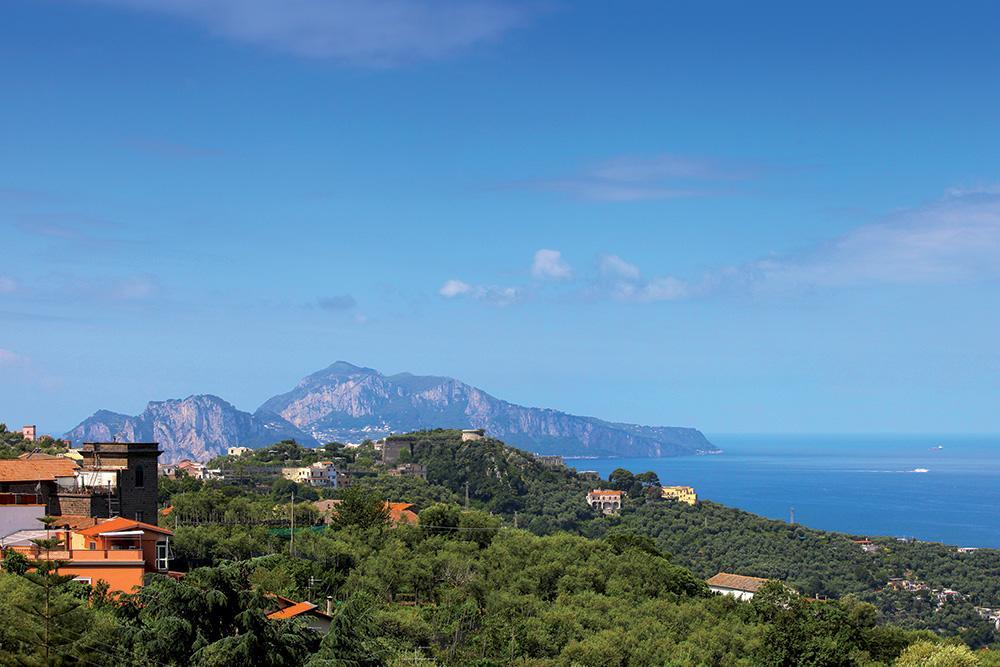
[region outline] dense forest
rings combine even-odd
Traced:
[[[159,665],[482,665],[1000,665],[994,630],[975,613],[974,605],[998,605],[998,553],[992,550],[963,554],[942,545],[877,539],[878,551],[866,554],[846,536],[773,521],[709,502],[691,506],[658,500],[656,475],[616,471],[608,481],[588,481],[566,468],[489,439],[463,443],[456,431],[433,431],[407,435],[402,460],[426,464],[428,479],[387,475],[371,442],[355,449],[332,443],[317,451],[286,442],[212,465],[234,472],[239,484],[184,478],[160,480],[161,503],[172,508],[160,521],[175,531],[173,569],[190,572],[180,580],[154,577],[136,594],[116,597],[10,561],[0,583],[0,664]],[[277,477],[272,468],[329,459],[359,473],[349,489],[311,489]],[[306,629],[299,622],[268,620],[264,615],[272,595],[333,605],[333,628],[323,636]],[[775,579],[748,604],[711,594],[703,580],[721,570]],[[620,516],[602,516],[584,503],[586,491],[605,483],[627,492]],[[963,597],[940,606],[926,591],[896,591],[885,586],[895,576],[962,591]],[[413,502],[420,524],[393,526],[383,504],[385,500]],[[338,512],[326,524],[311,501],[321,497],[339,498]],[[40,640],[47,632],[50,662],[37,661]],[[291,542],[291,516],[298,527]]]

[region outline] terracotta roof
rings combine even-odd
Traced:
[[[173,535],[172,531],[149,524],[121,517],[117,517],[88,528],[77,531],[80,534],[88,537],[92,537],[107,532],[113,532],[138,529],[151,532],[155,532],[168,535]]]
[[[4,460],[0,460],[0,482],[16,482],[55,481],[56,478],[73,477],[78,468],[77,462],[64,457],[50,458],[39,458]]]
[[[724,588],[749,592],[756,592],[769,582],[769,579],[741,575],[728,573],[719,573],[707,580],[708,585]]]
[[[418,515],[409,509],[414,505],[402,502],[397,503],[389,502],[387,506],[389,510],[391,520],[395,523],[402,523],[417,524],[419,521]]]
[[[619,490],[605,490],[597,489],[592,491],[591,491],[589,495],[592,494],[611,495],[614,496],[620,496],[623,492]]]
[[[267,618],[274,620],[294,618],[303,614],[311,612],[325,616],[325,612],[317,611],[317,605],[307,601],[300,602],[274,612],[267,614]]]

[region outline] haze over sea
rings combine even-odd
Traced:
[[[693,485],[700,497],[776,519],[789,520],[790,508],[794,507],[796,522],[809,527],[861,535],[909,537],[964,546],[1000,548],[1000,436],[911,436],[717,435],[708,438],[724,451],[719,455],[666,458],[623,458],[567,461],[579,470],[598,470],[604,477],[620,466],[635,473],[653,469],[664,485]]]

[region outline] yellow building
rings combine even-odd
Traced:
[[[697,504],[697,495],[693,487],[687,486],[663,486],[661,496],[663,499],[674,500],[691,505]]]

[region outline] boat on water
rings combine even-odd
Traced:
[[[930,447],[929,450],[932,451],[939,451],[944,449],[944,445],[939,444],[938,445]]]
[[[916,473],[928,473],[930,469],[922,468],[916,468],[911,471],[911,472]]]

